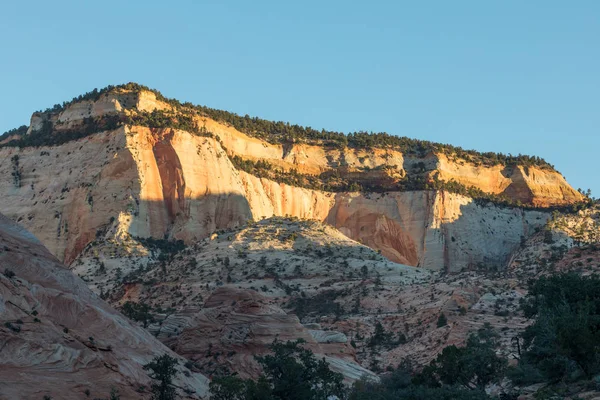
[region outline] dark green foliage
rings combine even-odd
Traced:
[[[338,171],[329,171],[316,175],[302,174],[294,169],[285,171],[280,168],[274,168],[271,163],[261,160],[257,161],[246,160],[236,155],[229,158],[235,167],[258,177],[271,179],[277,182],[310,189],[334,192],[352,192],[356,191],[382,193],[396,191],[442,190],[474,198],[477,204],[484,205],[489,202],[502,207],[518,207],[527,209],[552,210],[559,210],[565,212],[573,212],[591,205],[588,201],[571,205],[550,207],[538,207],[515,200],[507,196],[499,194],[487,193],[473,186],[469,187],[454,180],[446,181],[439,180],[436,174],[431,181],[424,176],[417,176],[407,175],[399,181],[386,184],[380,182],[372,183],[355,177],[351,178],[342,177]]]
[[[382,324],[378,321],[375,326],[374,334],[369,338],[368,343],[367,343],[369,347],[381,346],[392,347],[406,342],[406,337],[402,334],[398,335],[398,339],[395,341],[393,332],[386,332]]]
[[[552,231],[549,229],[548,229],[544,231],[544,243],[552,245],[554,243]]]
[[[458,386],[438,385],[437,382],[428,383],[424,382],[416,382],[414,378],[415,372],[410,362],[404,361],[399,367],[390,374],[383,376],[379,383],[363,379],[355,382],[348,400],[395,400],[399,399],[420,400],[438,399],[453,400],[485,400],[489,398],[483,390],[472,390]]]
[[[539,369],[534,366],[523,361],[520,361],[518,365],[513,367],[509,367],[506,372],[506,376],[516,385],[525,386],[541,382],[543,382],[545,379]]]
[[[400,399],[405,400],[485,400],[492,399],[483,391],[468,390],[458,387],[449,386],[439,388],[420,385],[409,385],[405,387],[397,387],[392,383],[392,388],[385,385],[371,382],[358,381],[355,385],[350,395],[349,400],[396,400]]]
[[[462,399],[477,400],[489,399],[484,390],[489,383],[502,379],[506,361],[495,355],[495,351],[497,335],[487,325],[477,333],[470,336],[465,347],[450,346],[445,348],[434,361],[424,368],[421,373],[416,372],[411,362],[407,360],[403,361],[399,367],[390,374],[383,376],[379,383],[363,379],[355,383],[349,396],[349,400],[383,400],[412,399],[416,400],[437,399],[458,400]]]
[[[190,103],[182,103],[174,99],[167,98],[157,91],[136,83],[128,83],[117,86],[109,86],[100,90],[96,89],[83,95],[74,98],[70,101],[45,110],[45,113],[54,114],[60,112],[73,103],[85,100],[95,101],[103,94],[120,89],[132,91],[140,91],[144,90],[153,92],[159,101],[163,101],[183,112],[193,112],[233,126],[240,131],[269,142],[286,144],[299,142],[314,143],[332,147],[375,148],[392,148],[407,154],[424,156],[431,152],[440,152],[452,157],[460,158],[478,165],[510,165],[535,166],[554,170],[553,166],[539,157],[522,155],[515,156],[489,152],[484,154],[473,150],[465,150],[459,147],[393,135],[384,132],[378,133],[356,132],[346,135],[340,132],[321,130],[295,125],[280,121],[276,122],[264,120],[256,117],[242,116],[230,112],[213,109],[203,106],[195,106]],[[156,127],[166,127],[161,123]],[[24,144],[29,146],[38,144]]]
[[[17,324],[6,321],[4,324],[5,327],[16,333],[18,333],[21,331],[21,327]]]
[[[263,374],[257,381],[249,380],[243,380],[235,376],[221,377],[213,379],[210,385],[211,400],[275,400],[271,393],[271,387]]]
[[[13,177],[13,182],[17,188],[21,186],[21,170],[19,164],[19,155],[15,155],[11,157],[11,161],[13,169],[12,175]]]
[[[470,334],[465,347],[448,346],[425,368],[417,378],[417,382],[423,383],[429,386],[458,385],[471,390],[475,389],[484,390],[487,385],[502,376],[506,366],[506,360],[497,356],[495,351],[497,335],[487,327],[482,329],[476,334]]]
[[[600,372],[600,278],[597,274],[585,278],[572,272],[541,278],[531,285],[526,301],[521,305],[526,317],[535,317],[536,321],[525,330],[523,337],[525,351],[520,362],[537,368],[545,378],[555,382],[562,380],[575,380],[581,377],[590,377]]]
[[[158,260],[161,261],[168,261],[172,260],[175,255],[186,248],[185,243],[181,240],[177,240],[155,239],[151,237],[145,238],[136,237],[135,239],[139,241],[143,245],[148,248],[153,252],[159,249],[160,253]]]
[[[154,381],[151,386],[151,388],[153,395],[152,400],[172,400],[176,399],[176,390],[172,383],[173,380],[178,372],[176,368],[177,364],[177,360],[165,353],[164,355],[155,357],[150,363],[144,365],[143,369],[150,371],[150,376]]]
[[[162,110],[155,110],[151,112],[139,112],[136,114],[128,117],[125,122],[126,125],[137,126],[143,126],[156,129],[169,128],[184,130],[193,133],[201,133],[202,131],[194,121],[192,115],[178,114]]]
[[[89,136],[96,133],[115,129],[124,124],[123,116],[116,115],[105,115],[101,117],[93,118],[92,117],[84,118],[81,125],[73,128],[63,129],[53,126],[52,121],[44,121],[42,128],[33,132],[28,135],[21,135],[20,139],[10,141],[0,145],[0,147],[20,147],[55,146]]]
[[[340,304],[334,301],[336,298],[346,293],[332,290],[326,290],[328,291],[323,291],[310,298],[302,297],[296,297],[290,300],[289,306],[298,317],[300,320],[309,315],[316,315],[320,316],[332,314],[338,316],[342,314],[343,310]]]
[[[324,359],[317,360],[311,351],[300,346],[304,340],[284,342],[274,342],[270,347],[273,354],[256,358],[263,370],[263,375],[255,382],[244,380],[234,376],[213,379],[210,385],[211,398],[219,400],[321,400],[336,396],[340,399],[346,399],[346,389],[343,384],[343,376],[330,370],[329,366]]]
[[[202,106],[196,106],[195,109],[202,114],[221,122],[228,123],[240,131],[267,141],[271,143],[289,143],[302,142],[323,144],[329,146],[342,148],[346,146],[356,148],[391,148],[410,155],[424,156],[431,152],[439,152],[479,164],[492,166],[497,164],[508,165],[536,166],[554,170],[553,166],[539,157],[522,155],[515,156],[489,152],[484,154],[473,150],[465,150],[459,147],[393,135],[384,132],[380,133],[356,132],[345,135],[340,132],[317,130],[310,127],[303,127],[279,121],[277,122],[269,121],[247,115],[243,117],[226,111],[217,110]]]
[[[11,279],[15,277],[16,275],[13,271],[7,268],[4,270],[4,274],[7,278]]]
[[[444,313],[441,313],[438,318],[437,323],[437,327],[439,328],[447,325],[447,318]]]
[[[109,400],[120,400],[120,395],[117,389],[113,387],[114,388],[111,388],[110,396]]]
[[[123,305],[122,310],[123,314],[134,321],[142,322],[145,329],[149,322],[153,322],[153,316],[150,311],[151,311],[151,307],[147,304],[143,303],[139,303],[128,301]]]
[[[19,127],[11,129],[7,131],[0,135],[0,142],[5,139],[13,135],[22,136],[26,133],[28,129],[28,125],[23,125]]]

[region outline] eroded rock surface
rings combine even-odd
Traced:
[[[278,216],[290,216],[327,222],[351,238],[366,244],[395,262],[454,272],[484,264],[496,267],[504,264],[521,241],[545,223],[550,213],[479,204],[468,197],[443,191],[413,191],[382,193],[335,193],[298,187],[255,176],[236,168],[229,157],[266,161],[279,168],[310,174],[330,173],[359,174],[371,184],[412,174],[416,167],[424,174],[476,187],[487,193],[508,195],[514,199],[538,206],[569,204],[581,200],[581,195],[570,187],[558,173],[533,167],[488,167],[450,158],[441,154],[430,154],[423,159],[405,155],[392,149],[375,149],[371,152],[357,149],[336,149],[306,144],[276,145],[249,136],[208,117],[198,121],[213,137],[200,136],[179,129],[152,129],[139,126],[123,127],[49,147],[0,148],[0,191],[5,194],[0,201],[0,211],[33,232],[60,259],[70,264],[95,237],[120,237],[125,234],[143,237],[182,239],[189,243],[206,238],[215,231],[242,226],[246,221]],[[78,126],[84,119],[109,115],[126,115],[172,108],[149,91],[109,93],[96,101],[77,102],[53,117],[61,127]],[[42,114],[32,117],[32,129],[40,129]]]
[[[108,398],[112,388],[117,389],[123,398],[149,398],[150,379],[142,367],[155,356],[165,354],[176,355],[158,341],[148,332],[132,323],[91,292],[82,280],[58,262],[34,236],[4,217],[0,216],[0,289],[0,399],[40,399],[45,395],[58,399],[82,399],[87,391],[97,398]],[[182,398],[200,398],[207,394],[208,380],[197,372],[188,375],[181,374],[177,382]],[[180,357],[180,369],[185,369]]]

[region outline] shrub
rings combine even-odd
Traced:
[[[144,365],[143,369],[150,371],[150,376],[154,381],[151,386],[151,388],[153,395],[153,400],[172,400],[176,399],[176,390],[172,382],[178,372],[176,368],[177,364],[177,360],[165,353],[164,355],[155,357],[150,363]]]
[[[527,297],[522,306],[525,316],[535,318],[535,322],[527,328],[523,334],[524,344],[524,352],[521,362],[535,367],[548,379],[555,382],[562,380],[575,380],[582,376],[589,378],[600,372],[600,300],[600,278],[597,274],[585,278],[572,272],[542,278],[532,283]]]
[[[147,304],[143,303],[139,303],[128,301],[123,305],[122,310],[123,314],[129,318],[135,321],[143,323],[144,328],[146,328],[149,322],[153,322],[154,318],[150,311],[151,307]]]
[[[300,347],[305,342],[300,339],[296,341],[274,342],[270,347],[272,354],[256,357],[264,372],[256,382],[249,380],[243,380],[234,376],[216,378],[210,383],[211,398],[217,400],[256,400],[260,399],[271,400],[321,400],[331,398],[346,399],[346,391],[341,374],[331,371],[325,359],[318,360],[310,350]]]
[[[437,327],[439,328],[447,325],[447,318],[444,313],[441,313],[438,318],[437,323]]]

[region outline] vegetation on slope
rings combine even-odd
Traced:
[[[263,369],[263,373],[256,381],[232,376],[216,377],[210,385],[212,398],[219,400],[243,400],[266,399],[276,400],[305,399],[321,400],[334,396],[340,400],[395,399],[489,399],[484,390],[489,383],[501,380],[507,361],[495,354],[496,336],[488,327],[471,336],[466,346],[459,348],[455,346],[449,346],[428,366],[421,372],[416,372],[410,361],[406,360],[391,374],[385,376],[380,383],[366,378],[357,382],[350,388],[344,387],[342,374],[332,372],[324,359],[318,360],[311,351],[300,346],[304,341],[275,342],[271,347],[273,354],[256,358]]]
[[[507,156],[502,154],[467,151],[457,147],[389,135],[385,133],[370,134],[359,132],[346,135],[337,132],[321,131],[280,122],[273,122],[212,109],[166,98],[158,91],[133,83],[119,86],[110,86],[84,94],[60,105],[47,109],[45,113],[58,113],[73,103],[86,100],[96,101],[104,94],[117,90],[138,91],[145,90],[153,92],[158,99],[175,107],[176,111],[155,110],[151,112],[138,111],[129,115],[109,114],[94,118],[84,118],[80,125],[68,128],[48,120],[44,121],[42,128],[27,135],[25,126],[6,132],[0,138],[17,135],[21,138],[0,145],[6,147],[52,146],[79,139],[100,132],[112,130],[122,126],[142,126],[159,129],[171,128],[183,130],[201,136],[219,138],[198,125],[194,117],[200,114],[231,125],[243,132],[273,143],[309,142],[327,146],[365,148],[380,147],[397,149],[407,154],[425,155],[430,152],[439,152],[472,162],[477,165],[532,165],[550,169],[554,168],[539,157],[519,156]],[[379,180],[343,177],[339,171],[327,172],[317,175],[302,174],[293,169],[286,171],[280,168],[274,168],[267,160],[252,161],[228,154],[234,166],[255,176],[294,186],[331,192],[380,192],[426,190],[442,190],[471,197],[480,203],[492,202],[497,205],[510,207],[537,208],[501,195],[487,193],[473,186],[469,187],[455,181],[441,181],[435,176],[428,178],[422,174],[405,176],[401,179]],[[552,208],[569,212],[576,211],[588,205],[586,201],[579,204]],[[387,166],[378,168],[385,179]]]
[[[98,100],[102,95],[118,90],[137,91],[149,91],[155,94],[157,99],[173,106],[180,112],[187,113],[191,112],[208,117],[220,122],[228,124],[247,134],[267,141],[271,143],[289,143],[304,142],[327,146],[362,148],[393,148],[406,154],[423,156],[431,152],[438,152],[479,165],[511,165],[534,166],[554,170],[553,166],[540,157],[523,155],[514,156],[490,152],[483,153],[472,150],[465,150],[456,146],[392,135],[385,132],[375,133],[369,133],[362,131],[350,133],[346,135],[340,132],[321,130],[295,125],[280,121],[276,122],[264,120],[256,117],[242,116],[226,111],[213,109],[205,106],[196,106],[188,102],[182,103],[177,100],[167,98],[156,90],[134,83],[129,83],[118,86],[109,86],[100,90],[96,89],[92,91],[74,98],[70,101],[55,105],[43,112],[52,114],[59,113],[74,103],[87,100],[92,101]],[[21,143],[28,146],[40,144]]]
[[[514,374],[516,378],[526,380],[547,380],[552,382],[573,381],[584,378],[589,379],[600,373],[600,276],[594,275],[584,277],[573,272],[541,278],[531,285],[527,298],[522,307],[526,317],[535,318],[534,323],[526,329],[523,335],[523,352],[520,359],[519,368]]]
[[[274,167],[271,163],[263,160],[253,161],[235,155],[230,157],[232,164],[237,168],[257,177],[270,179],[276,182],[309,189],[333,192],[361,192],[382,193],[400,191],[441,190],[466,196],[473,198],[478,204],[483,205],[489,202],[502,207],[518,207],[526,209],[547,210],[558,210],[571,213],[590,206],[593,202],[589,198],[580,203],[565,206],[545,207],[538,207],[515,200],[507,196],[500,194],[487,193],[480,189],[473,186],[467,186],[454,180],[446,181],[440,180],[436,174],[430,179],[423,175],[406,175],[402,179],[388,182],[378,182],[374,180],[366,180],[346,177],[342,177],[338,171],[334,173],[326,172],[319,175],[302,174],[294,169],[286,171],[281,168]]]
[[[1,135],[0,136],[0,142],[14,135],[23,136],[27,131],[29,126],[23,125],[17,128],[11,129],[5,132]]]
[[[113,130],[125,124],[126,119],[122,116],[114,114],[95,118],[92,117],[84,118],[82,124],[75,128],[65,129],[60,129],[60,126],[55,126],[50,120],[44,121],[41,129],[33,131],[30,135],[25,135],[26,130],[20,130],[17,134],[21,137],[0,145],[0,148],[5,147],[20,147],[57,146],[72,141],[80,139],[101,132]]]
[[[252,161],[226,152],[235,167],[255,176],[298,187],[331,192],[369,192],[380,193],[398,191],[442,190],[471,197],[481,204],[489,202],[506,207],[521,207],[535,210],[539,208],[502,195],[487,193],[473,186],[469,187],[453,180],[449,181],[439,180],[435,175],[431,180],[423,175],[408,175],[399,180],[387,182],[365,179],[343,177],[339,171],[327,172],[317,175],[302,174],[294,169],[286,171],[280,168],[276,168],[266,160]],[[84,119],[82,125],[75,128],[63,129],[53,126],[52,122],[46,121],[41,129],[1,145],[0,147],[22,147],[59,145],[69,141],[79,139],[96,133],[115,129],[121,126],[143,126],[155,129],[180,129],[199,136],[216,138],[220,143],[219,137],[199,126],[190,113],[177,113],[161,110],[155,110],[151,112],[138,112],[132,115],[111,114],[95,118],[89,117]],[[586,207],[587,202],[577,204],[550,208],[570,212]],[[383,177],[388,166],[384,166],[371,171],[380,170]],[[549,210],[548,206],[540,209]],[[221,146],[227,151],[225,147],[221,141]]]
[[[519,357],[517,366],[507,367],[508,361],[497,354],[499,335],[487,325],[470,335],[464,347],[448,346],[428,365],[419,371],[408,358],[403,360],[398,367],[382,375],[379,382],[366,378],[358,381],[350,388],[341,387],[341,376],[331,371],[324,360],[319,361],[310,351],[299,346],[302,342],[274,343],[271,349],[274,354],[257,358],[264,373],[256,381],[230,376],[216,377],[211,384],[212,397],[219,400],[288,399],[322,399],[335,394],[339,399],[358,400],[380,399],[384,400],[403,399],[491,399],[484,389],[507,378],[513,385],[502,384],[501,399],[517,399],[521,393],[521,387],[543,382],[534,398],[564,398],[568,395],[576,398],[577,392],[584,390],[600,390],[600,386],[594,378],[600,371],[600,277],[596,275],[584,277],[571,273],[542,278],[531,284],[530,292],[522,305],[525,315],[536,319],[517,340]]]
[[[300,339],[296,341],[280,342],[275,342],[270,346],[273,354],[256,357],[264,372],[257,381],[241,379],[235,376],[218,377],[211,382],[210,387],[212,400],[248,400],[252,399],[271,400],[319,400],[331,398],[346,399],[346,390],[343,383],[343,376],[330,370],[328,363],[323,359],[317,360],[311,351],[301,346],[304,341]]]

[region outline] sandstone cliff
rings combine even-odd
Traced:
[[[0,399],[40,399],[45,395],[63,399],[82,399],[87,391],[95,397],[108,398],[112,388],[117,389],[123,398],[149,398],[149,390],[139,390],[142,385],[149,389],[150,379],[141,367],[155,356],[167,353],[176,356],[146,331],[134,325],[91,292],[83,281],[56,260],[34,236],[0,215],[0,265],[4,274],[0,274],[0,391]],[[191,393],[187,398],[198,398],[206,395],[208,381],[201,374],[180,375],[177,385]]]
[[[439,190],[417,190],[376,194],[372,193],[331,192],[296,186],[253,175],[236,167],[231,160],[234,155],[246,160],[262,160],[281,170],[315,175],[328,173],[354,177],[371,185],[385,185],[419,173],[425,180],[436,178],[475,187],[485,193],[509,195],[513,199],[537,206],[568,204],[581,200],[581,195],[570,187],[557,172],[533,167],[488,167],[432,153],[423,158],[404,154],[392,148],[379,149],[333,148],[308,143],[290,144],[272,144],[241,132],[226,124],[204,116],[194,115],[194,122],[213,135],[201,136],[182,129],[123,126],[53,146],[0,148],[0,189],[5,195],[0,201],[0,210],[32,231],[57,257],[71,263],[88,243],[101,236],[127,233],[135,236],[182,239],[189,243],[205,237],[218,230],[239,226],[247,220],[286,215],[328,222],[352,238],[379,250],[391,260],[415,266],[455,271],[478,266],[502,267],[521,240],[545,223],[547,213],[475,203],[470,197]],[[57,137],[71,132],[89,119],[112,115],[130,116],[155,110],[173,110],[173,106],[148,91],[121,90],[112,90],[95,100],[84,100],[73,103],[59,113],[35,114],[32,118],[29,136],[42,128],[44,119],[53,121]]]

